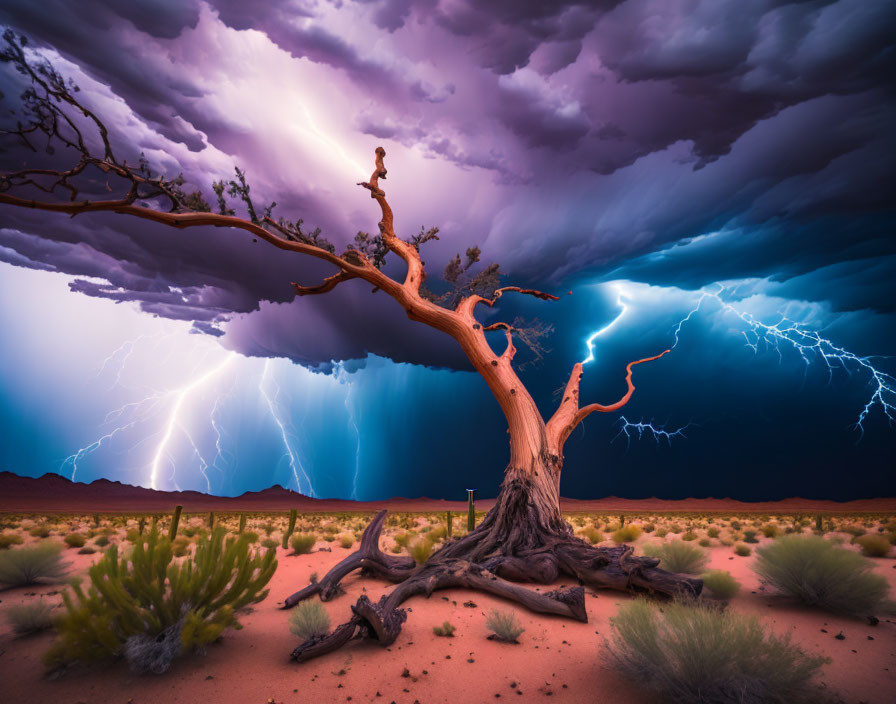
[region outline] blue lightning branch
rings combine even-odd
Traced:
[[[778,322],[770,325],[759,321],[747,312],[738,310],[721,296],[728,289],[717,283],[717,290],[701,290],[696,306],[674,327],[674,341],[671,350],[677,346],[682,327],[699,311],[704,301],[710,299],[718,303],[724,312],[732,314],[748,326],[743,332],[747,345],[757,354],[761,344],[766,349],[774,349],[781,360],[781,345],[788,346],[798,352],[807,370],[813,361],[820,361],[826,365],[829,381],[833,379],[834,370],[841,369],[850,374],[857,371],[869,375],[870,396],[858,415],[854,428],[859,431],[859,442],[864,435],[864,422],[875,407],[879,407],[890,424],[896,422],[896,377],[876,367],[873,360],[880,359],[879,355],[861,356],[835,344],[820,333],[782,315]]]
[[[620,416],[619,420],[620,426],[620,430],[611,442],[624,435],[628,446],[630,446],[632,437],[636,436],[639,441],[646,434],[653,437],[657,444],[664,440],[671,446],[673,438],[678,437],[687,439],[684,431],[692,425],[691,423],[671,431],[666,430],[666,424],[660,425],[655,425],[653,421],[649,422],[631,422],[627,420],[625,416]]]

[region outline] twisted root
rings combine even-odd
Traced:
[[[292,651],[292,660],[303,662],[338,649],[354,638],[376,639],[383,647],[396,641],[407,615],[401,604],[417,595],[430,596],[435,590],[460,587],[478,590],[519,603],[534,612],[550,614],[587,622],[583,585],[539,593],[513,582],[553,583],[562,572],[591,587],[674,596],[685,594],[695,596],[702,590],[702,581],[693,577],[671,573],[658,568],[657,558],[635,557],[630,546],[594,547],[576,538],[567,530],[541,536],[539,548],[520,549],[514,554],[495,553],[481,560],[494,528],[487,520],[465,537],[447,544],[421,566],[410,557],[385,555],[379,548],[378,543],[387,512],[383,510],[373,519],[364,532],[359,549],[334,566],[320,581],[309,585],[286,599],[283,608],[287,609],[316,594],[325,602],[341,592],[339,584],[344,577],[356,569],[399,585],[375,603],[363,594],[352,608],[352,618],[327,635],[304,642]]]

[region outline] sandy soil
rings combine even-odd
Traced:
[[[629,597],[613,592],[586,595],[589,623],[582,624],[516,610],[526,630],[517,646],[486,640],[485,615],[491,608],[508,608],[509,604],[482,594],[458,590],[437,592],[429,599],[416,598],[408,602],[409,618],[396,644],[385,650],[372,643],[355,642],[340,651],[299,666],[287,658],[297,639],[287,631],[287,613],[278,610],[278,602],[307,583],[312,572],[322,574],[351,551],[321,540],[311,555],[294,556],[278,548],[279,567],[270,584],[271,595],[241,620],[245,629],[230,632],[203,655],[181,658],[165,676],[133,675],[123,662],[49,681],[42,674],[41,655],[53,639],[49,634],[15,639],[2,614],[9,605],[37,598],[59,601],[59,585],[0,592],[0,700],[5,704],[77,704],[192,702],[252,703],[281,702],[384,702],[432,704],[439,702],[539,701],[645,703],[650,699],[602,663],[603,637],[610,633],[608,620]],[[823,681],[849,703],[887,704],[896,701],[896,622],[884,620],[878,625],[806,609],[765,594],[749,567],[753,557],[735,557],[731,547],[710,547],[711,568],[727,569],[744,585],[730,608],[757,615],[777,633],[789,632],[807,650],[823,653],[833,660],[824,669]],[[343,582],[347,593],[325,604],[334,626],[347,619],[350,605],[365,591],[374,600],[389,588],[385,583],[353,576]],[[83,573],[99,556],[66,551],[73,573]],[[896,559],[878,557],[875,568],[896,587]],[[436,637],[431,629],[448,619],[457,628],[453,638]],[[28,535],[26,544],[38,541]]]

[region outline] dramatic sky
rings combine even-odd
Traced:
[[[15,29],[80,87],[79,97],[105,120],[118,153],[135,163],[141,151],[157,173],[178,174],[210,196],[210,182],[244,168],[256,196],[343,246],[360,230],[375,232],[379,209],[355,183],[370,176],[374,147],[385,146],[390,179],[384,184],[402,237],[438,225],[441,239],[427,245],[423,255],[434,277],[454,254],[478,243],[484,262],[499,261],[508,281],[561,294],[558,302],[507,299],[485,318],[537,317],[553,327],[545,360],[520,372],[545,414],[551,413],[573,362],[586,360],[583,397],[607,403],[622,394],[625,363],[674,345],[671,355],[636,370],[637,393],[622,413],[592,415],[568,442],[562,492],[569,496],[729,496],[750,500],[796,496],[843,499],[894,494],[896,331],[895,4],[886,0],[791,2],[724,0],[691,1],[369,0],[238,2],[231,0],[7,0],[0,5],[0,25]],[[178,231],[113,215],[67,217],[0,206],[0,468],[35,477],[51,470],[83,482],[103,477],[149,486],[231,495],[280,483],[310,495],[370,499],[397,495],[463,498],[467,486],[495,496],[507,458],[506,427],[499,408],[450,338],[412,323],[392,300],[355,281],[325,296],[295,299],[290,280],[314,285],[331,270],[233,232],[213,229]],[[7,138],[0,148],[0,169],[41,162],[64,164],[66,153],[35,155]],[[0,65],[1,119],[8,122],[22,92],[22,77]]]

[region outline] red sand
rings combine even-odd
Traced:
[[[101,479],[88,484],[73,482],[59,475],[50,473],[38,478],[23,477],[7,472],[0,472],[0,511],[26,513],[70,512],[75,513],[110,512],[170,512],[176,504],[183,505],[186,512],[217,511],[284,511],[294,508],[304,512],[378,511],[384,507],[394,511],[467,511],[467,501],[451,501],[423,498],[412,499],[397,497],[381,501],[361,502],[333,499],[314,499],[277,486],[258,492],[248,492],[238,497],[217,497],[193,491],[163,492]],[[691,498],[682,500],[606,498],[594,500],[561,499],[561,510],[568,512],[594,512],[625,511],[646,513],[674,511],[738,513],[745,512],[782,513],[876,512],[896,512],[896,498],[866,499],[846,502],[826,501],[795,498],[766,502],[744,502],[726,498]],[[476,499],[476,509],[487,510],[495,503],[493,499]]]
[[[355,642],[340,651],[302,665],[294,665],[287,656],[298,640],[287,631],[287,614],[277,607],[288,594],[306,585],[313,571],[321,575],[350,552],[331,542],[331,550],[295,557],[278,548],[279,567],[270,583],[270,596],[241,620],[245,629],[229,632],[205,654],[182,658],[163,676],[134,676],[123,662],[50,681],[42,676],[41,656],[53,638],[48,634],[15,639],[2,614],[8,606],[44,596],[58,603],[59,585],[0,592],[0,703],[5,704],[138,704],[210,702],[228,704],[315,702],[437,703],[515,701],[601,702],[647,704],[649,697],[603,664],[603,638],[610,633],[608,620],[629,597],[612,591],[587,594],[588,624],[534,614],[480,593],[455,590],[437,592],[429,599],[418,597],[407,602],[408,619],[396,643],[385,651],[372,642]],[[833,661],[824,667],[822,680],[848,703],[887,704],[896,700],[896,623],[889,618],[876,625],[804,608],[763,593],[749,566],[754,557],[735,557],[730,547],[711,547],[711,567],[729,570],[744,586],[729,608],[757,615],[778,633],[792,632],[794,640],[807,650],[828,655]],[[105,481],[76,485],[54,474],[31,480],[0,472],[0,511],[106,513],[166,511],[179,502],[187,511],[218,510],[276,511],[294,507],[304,511],[372,510],[386,506],[395,510],[465,510],[465,503],[401,499],[366,504],[308,499],[279,488],[227,500],[191,492],[175,493],[156,492]],[[611,498],[595,501],[563,501],[565,511],[702,512],[894,512],[896,499],[842,503],[801,500],[756,504],[710,499],[634,501]],[[350,607],[363,592],[375,600],[392,586],[356,574],[343,581],[347,593],[325,604],[334,626],[348,620]],[[514,609],[526,629],[517,646],[486,640],[485,615],[491,608]],[[875,565],[896,593],[896,559],[876,558]],[[74,572],[82,574],[99,556],[66,551]],[[454,638],[435,637],[431,629],[447,620],[457,627]],[[477,501],[477,508],[488,508],[490,501]]]
[[[50,681],[42,676],[41,656],[53,637],[48,634],[15,639],[1,614],[8,605],[44,596],[58,602],[60,586],[12,590],[0,594],[0,678],[3,704],[108,704],[144,704],[212,702],[226,704],[314,702],[436,703],[518,701],[598,702],[645,704],[651,699],[602,663],[603,637],[610,634],[608,620],[629,597],[615,592],[587,592],[588,624],[534,614],[483,594],[461,590],[439,591],[430,598],[417,597],[407,602],[408,619],[395,645],[385,650],[371,642],[354,642],[337,652],[301,665],[292,664],[287,656],[298,640],[287,629],[287,614],[277,607],[290,592],[308,583],[311,572],[323,573],[350,552],[333,543],[331,550],[295,557],[278,548],[279,567],[271,582],[269,597],[241,620],[244,630],[227,632],[222,642],[210,646],[206,654],[180,658],[166,675],[133,675],[123,662]],[[753,558],[734,557],[730,547],[712,547],[710,567],[729,570],[742,584],[741,594],[731,601],[730,609],[756,614],[777,633],[792,632],[794,640],[807,650],[828,655],[833,661],[824,667],[823,682],[849,703],[888,704],[896,691],[896,622],[883,619],[878,626],[805,608],[764,594],[749,566]],[[376,601],[391,585],[355,575],[345,579],[346,593],[325,604],[334,626],[349,618],[349,608],[363,592]],[[516,646],[486,640],[485,615],[491,608],[514,608],[526,629]],[[896,586],[896,560],[875,558],[876,570]],[[71,549],[65,554],[81,574],[99,555],[78,555]],[[447,620],[457,627],[454,638],[435,637],[431,628]],[[842,631],[845,641],[833,637]]]

